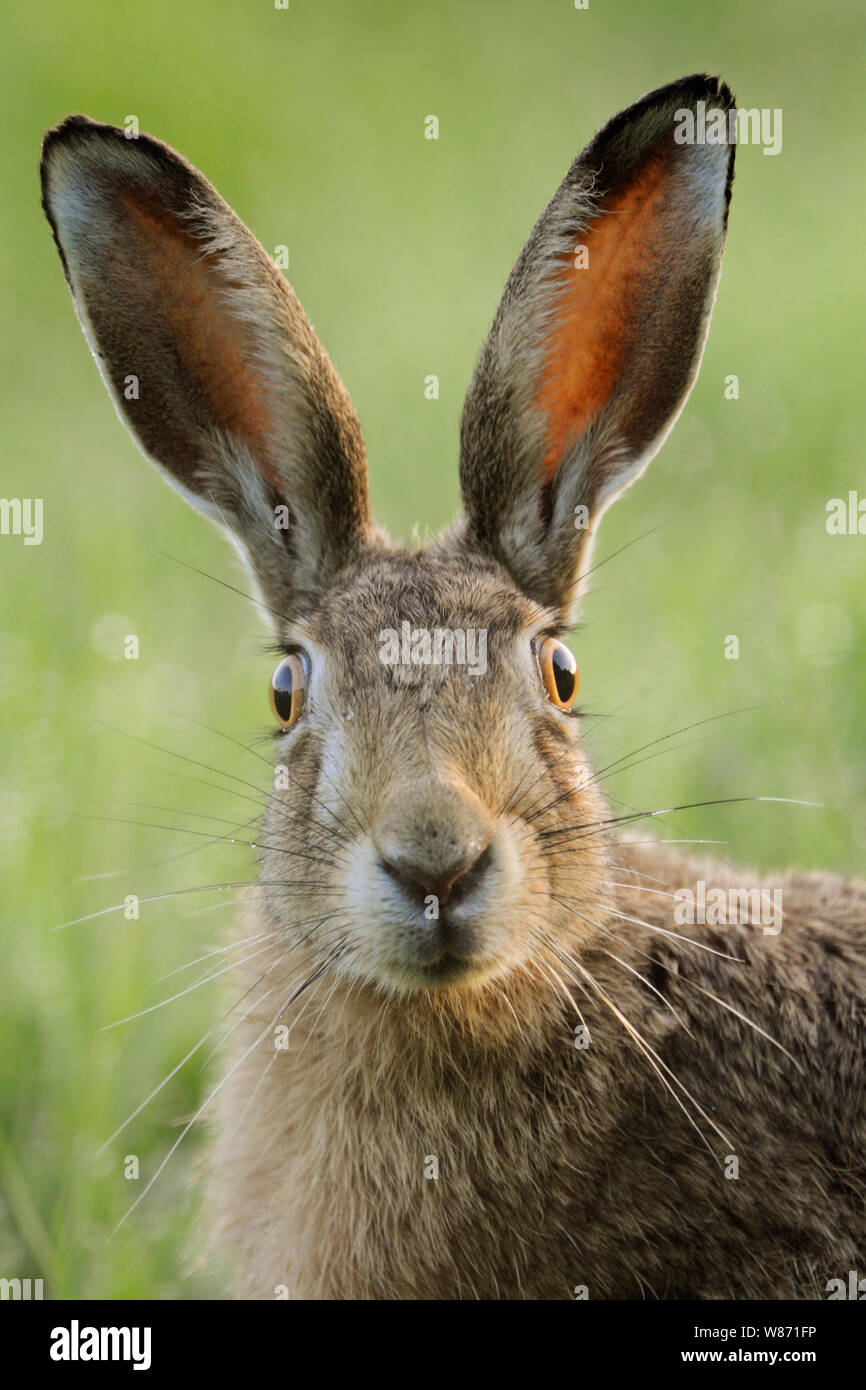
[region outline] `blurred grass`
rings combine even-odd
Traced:
[[[187,1176],[203,1141],[195,1131],[116,1238],[105,1239],[206,1093],[197,1055],[100,1159],[98,1146],[215,1022],[223,997],[218,983],[112,1032],[99,1028],[153,1003],[197,974],[156,978],[220,943],[229,895],[198,895],[142,905],[138,922],[111,914],[51,935],[50,927],[125,899],[249,876],[251,851],[226,844],[188,854],[198,841],[100,817],[217,829],[253,806],[176,774],[223,780],[107,730],[105,723],[261,785],[261,765],[180,714],[245,738],[262,728],[269,661],[245,603],[166,559],[153,546],[236,583],[237,566],[226,546],[147,469],[115,419],[81,337],[38,201],[37,153],[43,129],[74,109],[118,124],[131,113],[204,170],[268,247],[290,246],[290,277],[354,396],[366,431],[378,518],[398,533],[445,524],[457,508],[457,427],[464,389],[512,259],[573,156],[601,121],[651,88],[695,69],[723,73],[744,105],[784,109],[784,149],[776,159],[740,149],[724,277],[701,378],[674,435],[644,480],[607,517],[597,559],[650,532],[600,571],[578,644],[586,705],[613,717],[600,726],[592,751],[605,761],[672,729],[747,705],[765,707],[671,740],[688,745],[617,776],[610,789],[626,803],[650,806],[753,793],[820,800],[823,811],[760,804],[682,814],[666,834],[724,839],[724,853],[768,867],[784,863],[863,871],[864,538],[826,536],[825,501],[865,487],[860,362],[864,188],[861,171],[863,13],[847,5],[731,0],[724,6],[539,3],[412,4],[293,0],[287,14],[263,3],[47,4],[4,8],[0,86],[7,154],[0,211],[2,494],[45,498],[45,543],[0,538],[0,693],[3,715],[0,857],[3,878],[0,1093],[0,1275],[43,1277],[51,1297],[196,1297],[221,1291],[218,1274],[190,1269],[197,1209]],[[115,659],[127,631],[140,637],[139,661]],[[123,1179],[124,1155],[139,1156],[142,1181]],[[440,141],[423,140],[424,116],[440,117]],[[440,401],[424,400],[423,378],[440,375]],[[740,376],[740,401],[724,400],[723,379]],[[723,659],[726,635],[740,637],[740,660]]]

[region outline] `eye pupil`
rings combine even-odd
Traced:
[[[273,674],[269,689],[269,700],[272,711],[279,724],[286,729],[291,728],[297,721],[302,711],[306,676],[304,665],[299,654],[291,654],[280,663]]]
[[[553,675],[557,691],[562,702],[569,703],[575,694],[576,678],[574,667],[574,658],[569,662],[570,653],[563,647],[559,647],[553,652],[552,660]]]
[[[576,661],[570,650],[556,638],[549,636],[542,641],[538,650],[538,659],[546,691],[550,701],[560,709],[568,709],[576,698],[579,687],[579,674]]]
[[[292,711],[292,682],[290,678],[274,685],[274,702],[278,715],[285,720],[290,720]]]

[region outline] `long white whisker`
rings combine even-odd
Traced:
[[[130,1015],[102,1027],[100,1031],[105,1032],[142,1017],[166,1006],[185,996],[229,971],[247,963],[272,948],[270,943],[244,957],[206,975],[191,985],[167,998]]]
[[[97,1156],[101,1155],[110,1145],[142,1111],[156,1095],[160,1092],[185,1064],[203,1045],[219,1025],[218,1021],[206,1032],[198,1042],[131,1113],[103,1144],[97,1152]]]
[[[609,951],[605,951],[609,958],[616,961],[637,978],[650,990],[657,995],[689,1035],[694,1038],[694,1035],[686,1022],[672,1004],[657,987],[652,984],[646,977],[614,953]]]
[[[591,974],[580,962],[570,957],[569,962],[586,980],[612,1011],[641,1050],[706,1146],[712,1155],[711,1147],[683,1103],[662,1074],[662,1070],[669,1075],[672,1081],[685,1095],[708,1125],[713,1129],[730,1151],[731,1143],[721,1129],[658,1054],[603,990]],[[561,955],[559,948],[552,942],[547,943],[556,954]]]
[[[745,959],[734,956],[728,953],[717,950],[686,936],[647,922],[642,919],[635,918],[611,908],[610,910],[613,915],[620,919],[656,932],[670,938],[679,940],[719,957],[740,964],[746,964]]]
[[[157,978],[156,983],[160,983],[216,955],[234,954],[243,946],[275,936],[275,932],[268,932],[251,935],[222,947],[214,949],[178,967]]]
[[[228,1071],[212,1089],[178,1136],[142,1191],[120,1219],[109,1236],[109,1242],[146,1196],[190,1130],[241,1065],[273,1027],[286,1010],[306,987],[302,985],[282,1007],[249,1047],[245,1050]],[[309,985],[322,973],[322,968],[309,978]]]

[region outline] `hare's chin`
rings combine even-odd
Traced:
[[[445,989],[451,987],[471,987],[482,983],[503,970],[503,963],[491,957],[458,957],[446,951],[436,962],[422,962],[409,959],[390,961],[375,970],[375,983],[381,987],[407,994],[427,990]]]
[[[346,954],[344,967],[347,972],[385,989],[406,992],[477,984],[508,969],[506,941],[484,930],[483,916],[471,924],[451,924],[441,932],[428,923],[426,931],[419,930],[419,923],[401,922],[396,931],[394,922],[371,915],[352,940],[352,948]]]

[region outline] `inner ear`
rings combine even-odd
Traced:
[[[274,425],[251,334],[229,304],[231,294],[247,288],[227,274],[222,255],[208,246],[188,225],[161,206],[128,192],[119,201],[129,224],[136,256],[119,268],[118,281],[129,284],[138,303],[152,303],[157,338],[143,347],[141,341],[125,345],[122,358],[132,372],[138,364],[142,393],[150,387],[164,391],[167,381],[172,381],[203,430],[214,425],[246,444],[269,484],[278,491],[280,482],[274,458]],[[144,445],[156,452],[171,417],[165,414],[148,439],[150,411],[142,411],[138,422]],[[170,359],[171,373],[161,370],[152,383],[148,381],[148,359],[155,353]],[[183,458],[186,451],[179,436],[175,458]],[[111,354],[110,361],[119,365],[121,355]],[[113,382],[117,391],[123,391],[123,380]]]
[[[605,199],[594,218],[575,236],[573,244],[556,255],[561,267],[553,274],[553,305],[548,321],[546,348],[534,403],[546,422],[546,450],[540,462],[541,481],[548,485],[573,444],[598,420],[614,393],[643,324],[643,311],[651,281],[657,276],[658,258],[670,201],[671,172],[666,158],[657,151],[644,160],[623,192]]]

